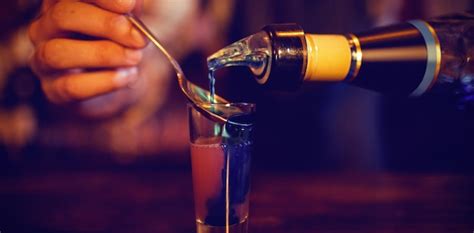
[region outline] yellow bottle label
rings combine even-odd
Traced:
[[[307,34],[306,37],[308,57],[307,60],[307,65],[304,80],[307,81],[327,81],[332,82],[343,81],[348,76],[351,65],[351,60],[352,58],[350,45],[348,39],[342,35],[329,35]]]

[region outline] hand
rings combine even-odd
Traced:
[[[35,53],[32,59],[32,68],[39,77],[45,94],[54,103],[64,103],[88,99],[118,90],[135,81],[137,77],[137,67],[142,58],[142,49],[146,46],[147,42],[140,32],[132,26],[123,14],[136,10],[141,3],[141,0],[86,0],[82,1],[70,0],[44,0],[40,17],[29,26],[29,36],[35,47]]]

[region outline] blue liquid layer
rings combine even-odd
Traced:
[[[206,204],[208,210],[208,214],[205,219],[205,224],[216,226],[226,226],[226,187],[227,161],[230,157],[229,166],[229,204],[230,208],[229,213],[229,224],[235,224],[240,222],[246,216],[238,216],[235,206],[240,205],[245,203],[250,190],[250,174],[251,152],[251,142],[247,141],[239,144],[232,144],[224,143],[221,145],[225,156],[222,172],[221,170],[221,189],[217,197],[209,199]]]
[[[250,189],[250,178],[251,156],[252,149],[251,134],[253,130],[253,126],[239,126],[228,122],[224,127],[228,133],[227,137],[223,137],[223,141],[221,145],[225,157],[222,171],[221,172],[221,189],[218,196],[207,201],[208,214],[205,219],[205,224],[216,226],[226,226],[226,188],[227,160],[229,160],[229,208],[229,225],[236,224],[244,220],[248,213],[244,213],[246,216],[239,216],[235,208],[244,204],[247,200]],[[243,123],[251,118],[253,119],[253,115],[239,115],[230,118],[229,121],[232,122]]]

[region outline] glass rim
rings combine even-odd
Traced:
[[[234,117],[246,115],[252,114],[251,115],[255,114],[256,110],[256,104],[254,103],[239,102],[229,103],[202,103],[201,108],[199,105],[200,103],[197,104],[192,102],[188,102],[187,105],[188,109],[193,110],[191,111],[196,111],[202,114],[207,118],[213,121],[222,123],[228,123],[236,125],[245,127],[249,126],[254,125],[254,122],[238,122],[230,118]],[[217,121],[213,118],[208,116],[212,115],[205,109],[211,109],[213,108],[218,111],[212,111],[213,113],[220,117]],[[235,111],[238,109],[240,111]]]
[[[238,106],[247,107],[251,107],[252,109],[256,107],[256,103],[242,102],[234,102],[230,103],[201,103],[209,106],[213,106],[230,107],[240,107]],[[187,105],[189,107],[193,107],[193,108],[200,104],[197,104],[192,102],[188,102]]]

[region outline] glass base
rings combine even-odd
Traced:
[[[228,232],[225,226],[212,226],[204,224],[200,222],[196,222],[197,229],[197,233],[247,233],[248,231],[248,222],[246,218],[245,220],[240,223],[232,225],[228,227]]]

